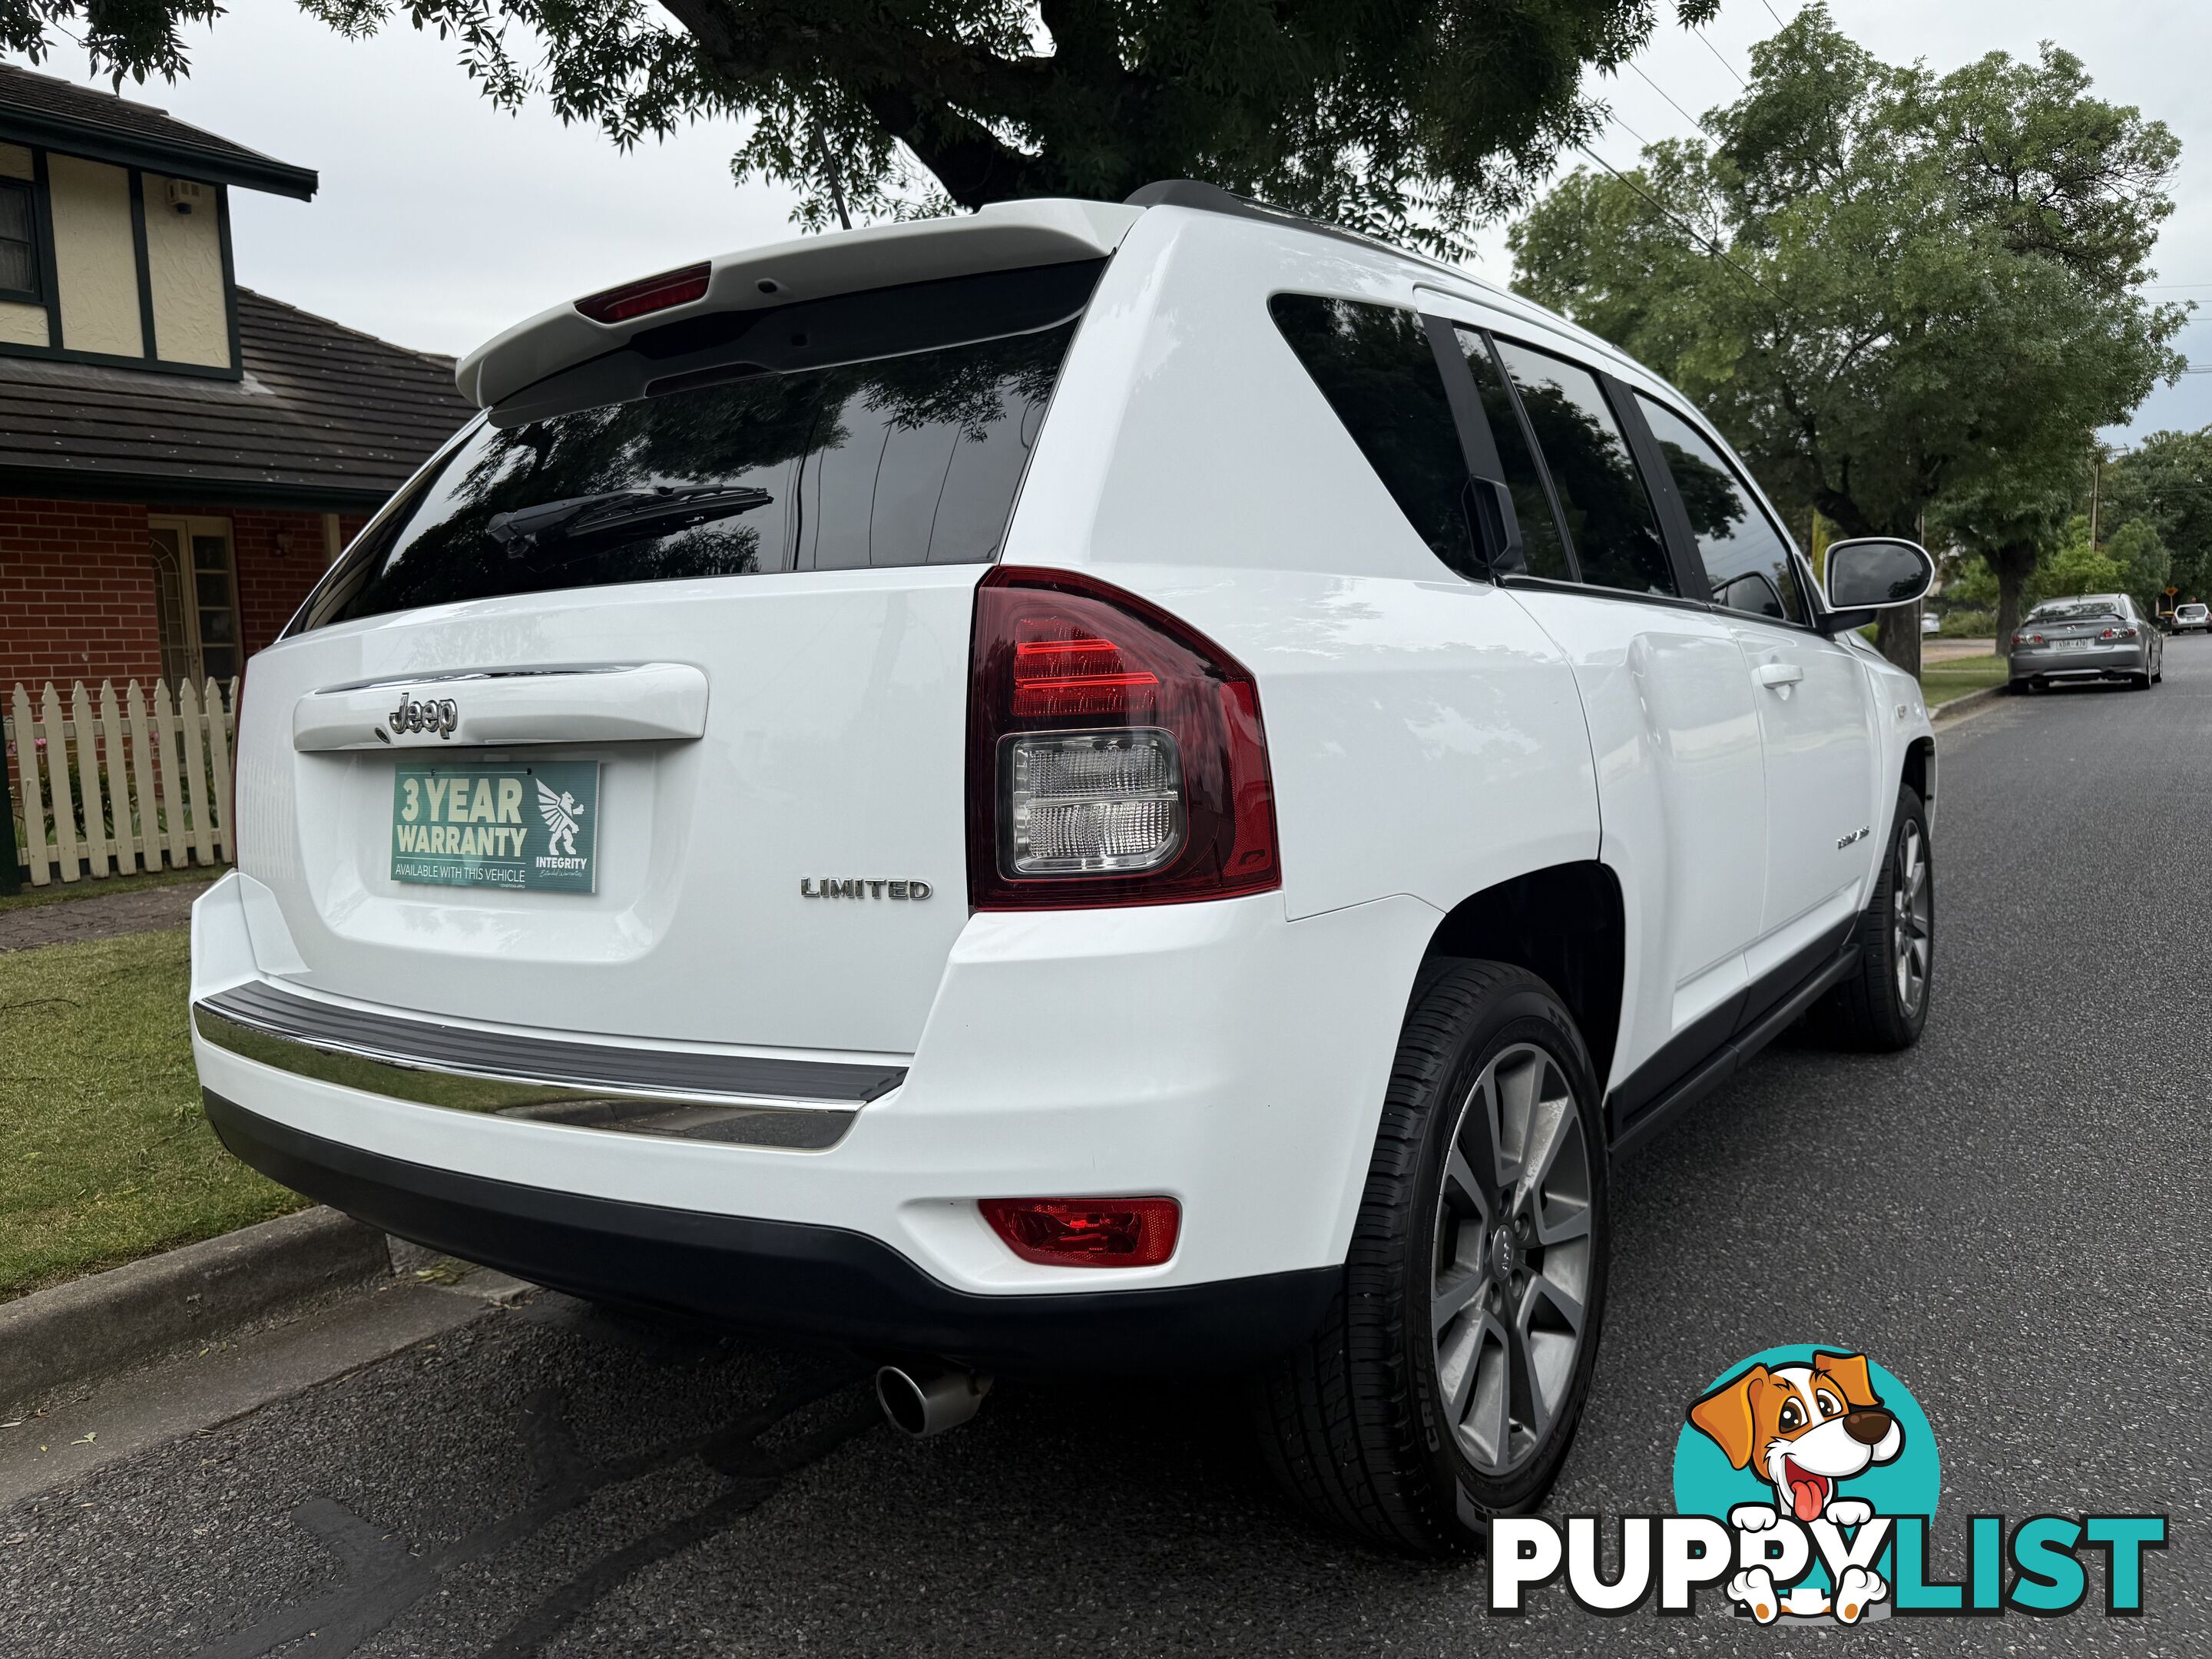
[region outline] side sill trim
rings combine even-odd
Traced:
[[[200,1000],[191,1008],[195,1030],[209,1044],[281,1071],[414,1103],[589,1129],[722,1143],[820,1151],[841,1140],[860,1108],[902,1084],[905,1067],[633,1048],[457,1027],[394,1012],[388,1016],[310,1000],[264,982],[248,982]]]
[[[1713,1091],[1797,1018],[1814,1001],[1859,966],[1860,946],[1848,943],[1834,957],[1771,1009],[1638,1112],[1636,1117],[1613,1137],[1611,1159],[1617,1164],[1644,1149],[1680,1114]]]

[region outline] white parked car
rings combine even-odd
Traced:
[[[2203,603],[2192,603],[2179,605],[2172,614],[2172,632],[2179,633],[2187,631],[2212,632],[2212,613]]]
[[[999,1370],[1251,1370],[1284,1481],[1316,1513],[1389,1547],[1449,1552],[1545,1492],[1583,1407],[1607,1287],[1609,1170],[1807,1011],[1844,1045],[1889,1050],[1917,1040],[1930,993],[1935,744],[1917,687],[1855,636],[1880,605],[1917,600],[1933,573],[1909,543],[1836,544],[1824,595],[1740,463],[1679,393],[1587,333],[1455,270],[1181,183],[1116,204],[1037,200],[721,257],[544,313],[465,358],[459,382],[485,410],[357,538],[247,679],[238,760],[240,866],[194,911],[194,1046],[211,1121],[234,1152],[279,1180],[399,1235],[586,1297],[843,1343],[878,1358],[887,1410],[917,1433],[959,1421]]]

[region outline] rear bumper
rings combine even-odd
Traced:
[[[1248,1368],[1284,1351],[1316,1328],[1340,1279],[1340,1270],[1322,1267],[1188,1285],[1042,1295],[975,1295],[943,1285],[882,1242],[842,1228],[685,1211],[535,1188],[398,1159],[295,1129],[205,1091],[207,1116],[230,1152],[274,1180],[400,1237],[582,1297],[709,1318],[742,1328],[854,1346],[875,1352],[944,1355],[991,1370],[1099,1373],[1221,1371]]]
[[[2148,647],[2138,645],[2094,650],[2060,652],[2048,651],[2014,651],[2010,657],[2009,675],[2012,680],[2124,678],[2143,672],[2148,658]]]
[[[272,1175],[404,1236],[592,1296],[884,1346],[1020,1352],[970,1314],[984,1303],[1067,1301],[1067,1312],[1011,1320],[1056,1332],[1042,1347],[1077,1346],[1088,1368],[1127,1341],[1146,1370],[1191,1344],[1172,1315],[1159,1341],[1129,1335],[1159,1292],[1190,1291],[1237,1352],[1255,1346],[1231,1309],[1284,1275],[1340,1273],[1366,1175],[1408,986],[1437,915],[1402,896],[1287,922],[1276,894],[1206,904],[971,917],[946,963],[921,1042],[910,1056],[782,1050],[766,1055],[425,1017],[330,994],[257,940],[246,921],[257,884],[234,872],[194,907],[194,1051],[201,1084],[237,1125],[240,1112],[273,1127],[252,1145],[291,1147]],[[1182,1205],[1183,1226],[1168,1262],[1109,1272],[1020,1260],[981,1218],[981,1199],[1164,1194]],[[577,1243],[577,1231],[534,1226],[518,1243],[500,1203],[400,1201],[378,1193],[532,1194],[533,1214],[646,1217],[681,1239],[719,1239],[699,1255]],[[762,1279],[758,1262],[793,1254],[769,1238],[843,1239],[873,1267]],[[339,1181],[361,1158],[386,1172],[362,1193]],[[1110,1305],[1097,1341],[1069,1337]],[[603,1230],[617,1242],[637,1230],[626,1220]]]

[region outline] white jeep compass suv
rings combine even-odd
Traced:
[[[1854,631],[1927,586],[1928,557],[1908,543],[1837,544],[1822,589],[1729,448],[1669,386],[1583,331],[1455,270],[1180,182],[1115,204],[1047,200],[796,241],[696,264],[543,313],[464,360],[459,383],[484,410],[358,537],[248,677],[238,750],[239,866],[194,910],[194,1046],[210,1121],[236,1154],[285,1183],[398,1235],[582,1296],[848,1346],[887,1364],[886,1403],[914,1431],[957,1419],[994,1371],[1246,1370],[1278,1472],[1313,1511],[1389,1547],[1443,1552],[1541,1497],[1563,1458],[1590,1381],[1607,1285],[1608,1169],[1802,1014],[1850,1047],[1911,1044],[1929,1008],[1935,746],[1919,691]]]

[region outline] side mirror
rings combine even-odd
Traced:
[[[1870,538],[1831,543],[1826,552],[1826,588],[1831,606],[1837,609],[1884,608],[1916,602],[1927,594],[1936,571],[1931,556],[1918,544],[1900,539]]]
[[[1881,610],[1915,603],[1924,597],[1932,585],[1936,570],[1931,556],[1919,544],[1899,538],[1863,538],[1832,543],[1826,550],[1826,582],[1830,611],[1822,619],[1823,630],[1832,635],[1863,626]]]

